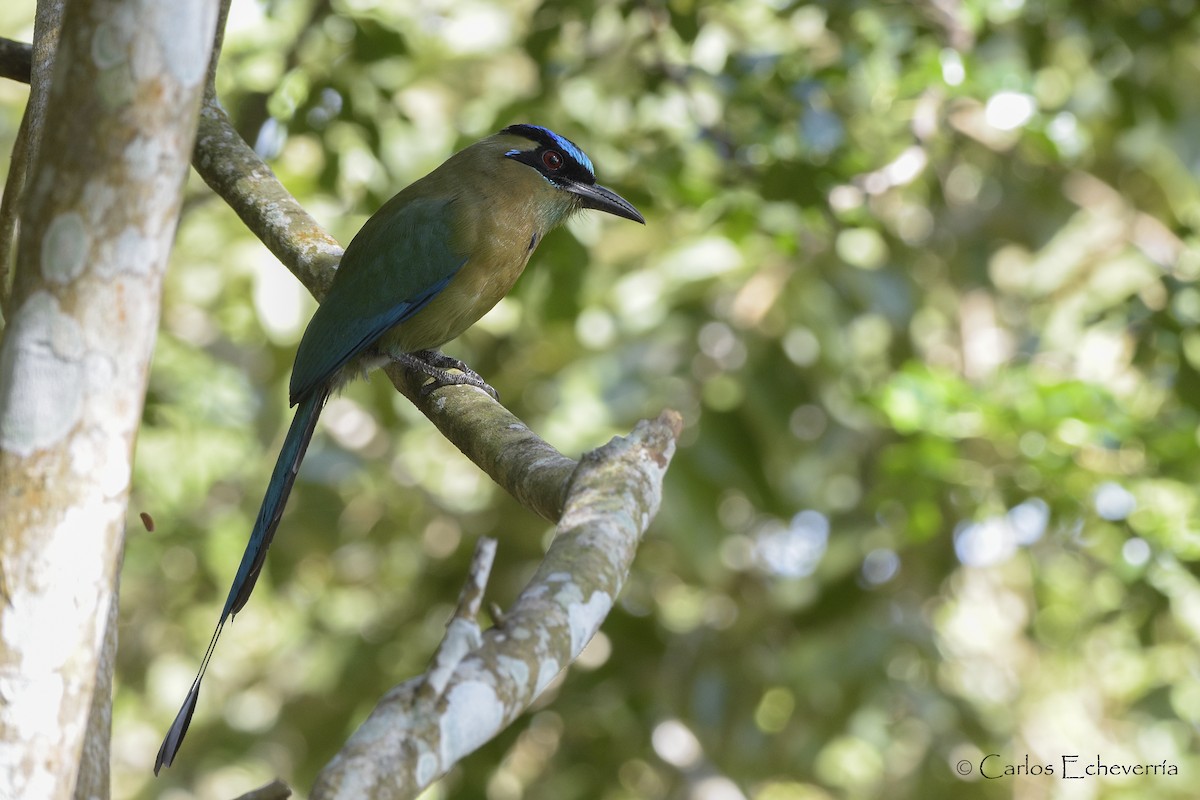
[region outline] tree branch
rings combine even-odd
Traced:
[[[282,185],[272,171],[237,132],[213,93],[209,90],[202,109],[192,164],[203,179],[234,211],[248,227],[318,300],[323,298],[343,251],[339,243],[322,228]]]
[[[286,784],[279,780],[275,780],[270,783],[257,788],[239,796],[236,800],[285,800],[292,796],[291,790]]]
[[[27,84],[31,82],[32,62],[32,46],[27,44],[0,37],[0,77]]]
[[[425,675],[426,689],[440,697],[457,667],[465,656],[480,645],[482,634],[476,618],[479,612],[497,547],[496,540],[484,537],[478,540],[469,570],[468,580],[461,591],[458,605],[447,626],[447,633],[434,655],[431,666]]]
[[[482,641],[460,660],[450,676],[430,680],[443,664],[391,690],[319,776],[311,796],[315,800],[335,800],[370,797],[374,800],[400,800],[414,797],[450,767],[508,726],[582,650],[606,617],[626,579],[639,541],[660,503],[663,478],[683,422],[676,412],[665,412],[657,420],[640,422],[630,436],[616,439],[584,457],[574,477],[554,541],[533,578],[497,626],[483,634]]]

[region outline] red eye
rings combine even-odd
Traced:
[[[550,170],[557,170],[561,168],[563,164],[563,158],[560,153],[554,150],[548,150],[543,153],[542,159],[546,168]]]

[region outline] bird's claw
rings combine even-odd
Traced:
[[[486,392],[494,399],[499,401],[498,392],[492,387],[475,371],[460,360],[435,350],[424,350],[409,354],[400,354],[396,360],[408,367],[432,378],[421,387],[419,392],[422,397],[426,397],[439,388],[449,385],[462,385],[473,386]]]

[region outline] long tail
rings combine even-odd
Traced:
[[[328,394],[328,389],[319,389],[300,402],[279,454],[254,527],[217,625],[211,638],[196,677],[179,712],[164,738],[156,759],[154,770],[156,777],[163,766],[170,767],[186,733],[197,702],[200,685],[224,625],[230,616],[239,612],[248,600],[260,572],[292,487]]]

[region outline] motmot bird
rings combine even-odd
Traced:
[[[154,772],[171,765],[184,737],[197,702],[200,686],[225,622],[243,609],[254,587],[320,413],[330,393],[355,376],[392,360],[433,379],[421,388],[424,395],[444,385],[467,384],[495,393],[474,370],[435,349],[464,332],[509,292],[544,235],[581,209],[595,209],[644,224],[643,216],[626,200],[596,182],[593,164],[577,144],[543,127],[518,123],[461,150],[430,173],[402,190],[370,217],[345,250],[330,287],[301,338],[290,380],[290,404],[297,408],[278,457],[248,543],[196,677],[158,752]]]

